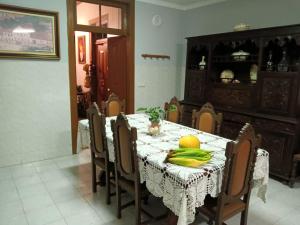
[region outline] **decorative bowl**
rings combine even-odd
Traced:
[[[231,83],[234,77],[234,75],[233,71],[232,71],[228,69],[223,71],[222,72],[220,76],[220,78],[222,82],[223,83],[228,84],[226,83]]]
[[[240,23],[240,24],[235,25],[233,29],[235,31],[242,31],[249,30],[250,29],[250,25],[244,23]]]
[[[245,52],[241,50],[240,51],[232,53],[232,56],[235,61],[245,61],[250,54],[247,52]]]

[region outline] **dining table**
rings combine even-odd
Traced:
[[[148,133],[149,119],[147,115],[143,113],[126,115],[129,125],[137,128],[137,153],[139,166],[140,178],[141,183],[144,183],[151,194],[162,199],[164,205],[178,217],[177,225],[186,225],[192,223],[195,219],[196,209],[204,204],[205,196],[217,197],[221,190],[223,174],[226,159],[225,154],[226,144],[232,140],[227,139],[223,137],[204,132],[182,125],[170,122],[165,120],[161,121],[161,131],[159,135],[153,136]],[[194,135],[201,141],[201,149],[211,151],[212,155],[212,159],[198,168],[193,168],[176,165],[165,162],[166,156],[170,150],[178,148],[179,140],[181,136]],[[258,149],[255,167],[253,175],[254,184],[253,188],[259,198],[265,202],[269,176],[269,155],[267,151],[262,149]],[[108,143],[109,157],[110,162],[114,162],[114,155],[113,138],[111,129],[110,120],[117,118],[115,117],[106,117],[106,131]],[[88,132],[88,120],[81,120],[80,125],[83,129],[79,132]]]

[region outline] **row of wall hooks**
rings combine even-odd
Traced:
[[[142,54],[141,56],[145,59],[149,58],[151,59],[155,58],[153,59],[169,59],[170,61],[170,56],[168,55],[164,55],[150,54]]]

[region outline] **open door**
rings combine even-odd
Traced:
[[[101,39],[96,41],[96,61],[95,66],[96,64],[97,84],[96,93],[98,106],[101,106],[101,101],[106,100],[108,96],[107,96],[105,84],[105,80],[107,79],[108,73],[108,59],[107,50],[108,52],[107,43],[107,39]]]
[[[115,37],[111,37],[106,39],[101,39],[96,41],[96,49],[95,62],[97,74],[97,102],[100,106],[101,101],[105,101],[112,92],[118,95],[122,99],[126,99],[127,71],[127,57],[126,46],[127,42],[126,37],[122,36]]]

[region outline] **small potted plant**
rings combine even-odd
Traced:
[[[164,117],[164,110],[159,107],[149,107],[147,108],[139,108],[138,111],[142,111],[146,113],[149,117],[150,124],[148,128],[148,130],[149,134],[154,135],[158,135],[160,132],[160,122]]]
[[[153,135],[157,135],[160,134],[160,130],[161,126],[160,122],[165,116],[165,111],[159,107],[150,107],[146,108],[140,108],[136,111],[142,111],[146,113],[149,117],[150,124],[148,128],[149,134]],[[176,111],[176,109],[177,109],[175,105],[171,105],[169,109],[169,111]]]

